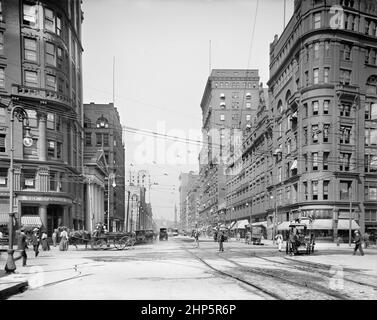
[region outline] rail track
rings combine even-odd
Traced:
[[[313,285],[311,282],[294,280],[278,275],[273,272],[263,271],[259,269],[245,266],[231,259],[225,257],[220,254],[216,256],[230,263],[239,268],[239,271],[243,272],[243,276],[239,276],[233,273],[228,272],[215,267],[198,255],[186,248],[184,249],[211,269],[225,276],[235,279],[261,291],[266,294],[276,299],[283,300],[290,299],[287,293],[282,294],[276,293],[276,289],[279,283],[290,286],[296,291],[298,295],[306,296],[309,299],[314,296],[314,299],[325,299],[348,300],[352,298],[349,296],[319,285]],[[268,285],[265,280],[274,280],[270,285],[270,289],[266,288]],[[260,283],[263,283],[264,287],[261,287]],[[204,249],[200,249],[203,251],[208,251]],[[249,276],[246,279],[245,275]]]

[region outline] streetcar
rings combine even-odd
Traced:
[[[310,229],[308,229],[307,225],[302,223],[291,223],[289,226],[289,234],[288,238],[286,242],[286,254],[294,255],[302,253],[309,255],[314,252],[315,241],[314,234]]]

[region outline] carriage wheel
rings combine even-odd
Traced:
[[[106,241],[103,239],[96,239],[98,240],[94,240],[91,244],[92,248],[95,250],[97,250],[105,248],[107,245]]]
[[[115,239],[114,242],[114,247],[118,250],[123,250],[126,246],[126,241],[122,239]]]

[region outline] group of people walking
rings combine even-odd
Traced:
[[[18,241],[17,239],[18,251],[20,252],[20,256],[16,257],[15,260],[18,260],[22,258],[22,265],[26,267],[27,261],[27,257],[26,250],[29,249],[29,246],[32,246],[36,258],[39,254],[39,249],[41,245],[43,251],[50,251],[50,245],[48,239],[47,231],[43,229],[34,228],[31,234],[27,235],[26,229],[23,226],[18,232]],[[53,246],[56,247],[59,239],[60,239],[59,248],[62,252],[68,250],[68,235],[67,228],[63,227],[54,230],[52,237]]]

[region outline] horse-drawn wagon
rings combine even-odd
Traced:
[[[103,226],[97,226],[95,230],[91,233],[85,230],[73,231],[69,234],[69,244],[75,245],[76,249],[78,244],[85,244],[86,249],[88,244],[90,244],[91,248],[95,250],[103,249],[107,249],[113,247],[118,250],[122,250],[128,247],[131,247],[135,244],[136,240],[135,234],[130,232],[127,233],[123,232],[106,232]]]

